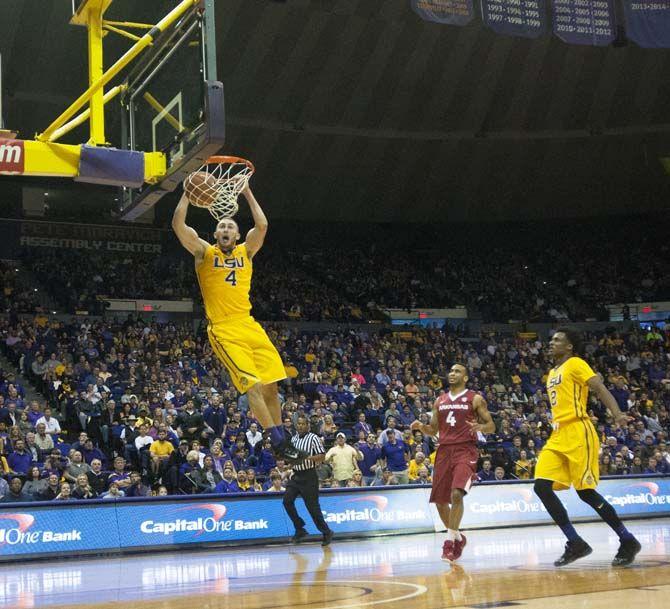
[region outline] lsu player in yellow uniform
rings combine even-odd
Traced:
[[[273,447],[278,454],[290,460],[299,460],[305,455],[292,446],[284,431],[276,382],[285,379],[286,374],[280,355],[261,326],[250,314],[251,306],[249,295],[253,270],[253,257],[261,249],[267,232],[268,220],[248,185],[241,193],[248,203],[254,222],[243,243],[238,243],[240,236],[238,224],[230,217],[218,221],[214,234],[215,243],[211,244],[200,238],[195,230],[185,223],[189,204],[186,194],[182,196],[173,215],[172,226],[181,244],[194,256],[197,275],[208,321],[208,335],[213,351],[228,370],[233,383],[239,392],[247,394],[252,413],[264,429],[269,432]]]
[[[631,563],[641,548],[639,542],[625,527],[612,506],[595,490],[599,480],[599,438],[587,412],[587,403],[589,390],[593,391],[610,412],[617,424],[625,426],[629,419],[619,408],[617,402],[598,376],[582,358],[578,357],[580,338],[578,333],[568,328],[560,328],[554,334],[550,342],[550,349],[555,363],[547,378],[547,390],[551,406],[553,432],[539,455],[535,471],[536,480],[534,490],[552,518],[568,538],[563,555],[553,563],[557,566],[563,566],[591,553],[592,549],[576,532],[570,521],[566,510],[554,491],[568,489],[572,484],[581,500],[592,507],[598,514],[619,536],[621,546],[612,562],[612,566],[624,566]]]

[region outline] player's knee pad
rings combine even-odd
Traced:
[[[583,490],[578,490],[577,493],[581,500],[588,504],[594,508],[602,507],[602,505],[605,500],[598,492],[593,489],[585,489]]]
[[[543,500],[549,496],[553,493],[553,483],[551,480],[543,479],[536,479],[534,485],[534,492],[539,498]]]

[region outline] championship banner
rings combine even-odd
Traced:
[[[611,44],[616,39],[616,29],[614,0],[553,0],[552,13],[553,30],[555,35],[566,43],[583,45],[604,46]]]
[[[424,20],[437,23],[463,26],[468,24],[474,17],[473,0],[410,0],[412,10],[420,16]]]
[[[642,47],[647,48],[670,48],[670,0],[623,0],[626,24],[627,37]]]
[[[483,22],[491,29],[498,34],[530,38],[537,38],[543,35],[547,30],[546,5],[546,0],[481,0]]]

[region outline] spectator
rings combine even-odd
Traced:
[[[91,470],[91,466],[84,462],[80,451],[75,450],[72,454],[72,458],[70,463],[64,471],[64,477],[66,481],[76,484],[78,477],[82,474],[86,475]]]
[[[408,456],[405,445],[398,438],[395,434],[388,435],[388,441],[382,445],[381,452],[381,456],[382,460],[391,471],[396,479],[398,484],[409,484],[408,465]]]
[[[494,480],[497,481],[503,480],[507,479],[506,473],[504,468],[501,466],[497,466],[494,471],[494,476],[495,474]]]
[[[160,479],[166,472],[170,457],[174,450],[173,444],[167,440],[167,433],[166,429],[162,428],[158,430],[157,439],[150,444],[151,469],[154,476]]]
[[[89,485],[93,491],[99,496],[107,489],[107,484],[108,474],[102,471],[102,462],[98,459],[93,459],[90,465],[90,470],[86,474]]]
[[[353,476],[353,472],[358,469],[357,460],[363,460],[363,455],[356,449],[346,443],[346,435],[341,432],[336,435],[336,444],[327,451],[325,458],[325,462],[329,464],[333,470],[333,478],[339,482],[341,486],[345,486],[348,480]]]
[[[491,481],[495,480],[495,473],[492,467],[491,459],[487,458],[482,461],[482,469],[477,473],[477,477],[478,481],[483,482]]]
[[[9,483],[9,491],[4,495],[0,501],[3,503],[9,503],[28,502],[33,501],[33,496],[23,491],[22,488],[23,484],[21,478],[17,477],[12,477]]]
[[[109,490],[101,495],[101,499],[110,500],[117,500],[124,497],[125,495],[124,491],[120,488],[118,482],[114,481],[109,484]]]
[[[363,482],[363,478],[361,470],[355,470],[353,474],[351,479],[347,482],[347,487],[358,487],[367,486]]]
[[[357,438],[362,431],[366,437],[373,432],[371,425],[367,423],[366,416],[364,412],[359,412],[357,422],[353,429],[354,436]]]
[[[23,486],[23,492],[36,500],[38,499],[40,494],[44,492],[48,483],[46,479],[42,477],[39,467],[33,466],[29,470],[27,479]]]
[[[17,474],[26,475],[33,462],[33,455],[25,450],[25,442],[22,440],[17,440],[14,444],[14,450],[7,456],[7,462],[11,472]]]
[[[45,460],[43,468],[44,472],[57,474],[59,479],[64,476],[64,473],[69,464],[69,459],[63,456],[58,448],[53,448],[49,456]]]
[[[39,499],[45,501],[55,500],[60,492],[60,486],[59,479],[58,475],[54,474],[50,474],[48,477],[46,486],[39,496]]]
[[[113,464],[113,469],[107,478],[107,486],[110,491],[112,483],[116,483],[119,490],[124,491],[124,496],[127,488],[131,483],[130,477],[129,473],[125,471],[126,463],[125,459],[122,457],[115,457]]]
[[[31,432],[28,432],[25,437],[25,450],[31,455],[32,463],[40,463],[43,461],[42,452],[36,444],[35,439],[35,433]]]
[[[411,484],[428,485],[432,484],[432,478],[428,469],[425,465],[419,468],[417,477],[413,480],[410,481]]]
[[[150,447],[154,440],[151,436],[148,435],[148,426],[146,423],[139,426],[139,435],[136,436],[135,441],[136,454],[139,456],[138,463],[142,470],[143,474],[146,474],[149,468],[149,464],[151,457]]]
[[[534,463],[527,458],[527,454],[525,450],[520,450],[519,457],[514,463],[514,474],[516,478],[526,480],[534,478]]]
[[[650,457],[647,465],[643,472],[645,474],[650,474],[663,475],[665,472],[659,465],[655,457]]]
[[[54,447],[53,439],[51,435],[47,433],[46,428],[46,424],[43,422],[38,422],[36,425],[36,433],[34,437],[35,445],[40,452],[47,454],[51,451]]]
[[[330,440],[331,441],[335,436],[338,430],[338,427],[335,423],[331,414],[326,414],[322,423],[319,431],[319,435],[323,436],[324,441]]]
[[[89,482],[88,478],[86,474],[80,474],[77,478],[76,485],[71,494],[74,499],[93,499],[97,498],[98,494],[91,486]]]
[[[400,431],[396,429],[397,422],[395,417],[389,417],[386,422],[387,427],[380,435],[378,440],[380,445],[383,446],[388,442],[390,436],[395,436],[399,441],[402,436]]]
[[[223,477],[216,469],[213,457],[208,455],[204,459],[202,469],[193,475],[199,492],[204,493],[211,493],[215,492],[217,485],[222,481]]]
[[[375,434],[371,432],[367,437],[367,442],[357,444],[359,454],[358,465],[362,474],[362,481],[364,486],[368,486],[372,484],[376,476],[378,468],[380,467],[382,458],[381,449],[377,443]]]
[[[190,441],[198,439],[204,434],[205,427],[205,423],[203,415],[197,411],[193,400],[188,400],[183,411],[179,416],[177,420],[178,429],[181,437]]]
[[[266,490],[269,492],[284,492],[285,489],[282,483],[282,477],[279,473],[274,473],[269,477],[271,484]]]
[[[151,495],[151,490],[149,486],[145,485],[142,481],[142,477],[138,471],[132,471],[129,475],[130,484],[125,488],[125,497],[146,497]]]
[[[91,463],[93,459],[99,459],[103,464],[106,463],[106,456],[99,448],[95,447],[92,438],[87,438],[87,439],[81,452],[85,462],[89,464]]]
[[[259,447],[259,451],[262,444],[263,437],[258,428],[258,423],[252,422],[246,432],[246,439],[251,451],[251,452],[255,454],[257,445]]]
[[[426,458],[424,453],[420,451],[416,451],[414,458],[409,463],[408,473],[409,481],[413,481],[417,479],[419,475],[419,469],[422,467],[428,467],[429,462],[426,462]]]
[[[74,499],[71,493],[71,485],[67,482],[62,482],[60,487],[60,491],[54,500],[61,501],[69,501]]]
[[[235,493],[240,491],[237,480],[234,475],[232,468],[226,467],[224,470],[223,476],[220,482],[216,484],[215,491],[217,493]]]
[[[127,418],[126,424],[120,435],[120,439],[124,445],[124,457],[127,462],[135,462],[138,454],[137,449],[135,444],[135,440],[139,434],[136,424],[137,424],[137,418],[134,414],[130,414]]]
[[[630,471],[631,474],[643,474],[645,469],[642,463],[641,457],[638,455],[634,456]]]
[[[605,452],[601,455],[599,463],[600,467],[599,469],[599,473],[601,477],[610,475],[615,473],[615,469],[609,452]]]
[[[511,470],[512,463],[510,457],[505,448],[501,442],[499,442],[496,447],[491,459],[494,470],[501,466],[506,473]]]
[[[380,476],[376,478],[372,485],[373,486],[388,486],[397,485],[398,483],[397,479],[392,472],[388,467],[379,468]]]
[[[189,450],[186,456],[186,460],[179,468],[179,489],[186,494],[193,494],[199,492],[197,482],[201,468],[199,464],[199,457],[200,453],[196,450]]]
[[[249,482],[247,478],[246,470],[241,470],[237,472],[237,484],[241,492],[252,492],[256,490]]]

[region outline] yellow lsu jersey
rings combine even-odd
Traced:
[[[235,246],[229,254],[224,254],[216,244],[208,246],[200,264],[196,265],[196,271],[203,298],[206,314],[210,324],[225,322],[228,318],[249,315],[251,308],[249,296],[253,269],[251,259],[248,255],[246,245],[242,243]]]
[[[583,359],[575,356],[569,359],[559,366],[550,370],[547,380],[547,389],[552,411],[552,416],[554,423],[564,424],[578,420],[587,418],[588,380],[595,376],[595,372],[591,368]]]

